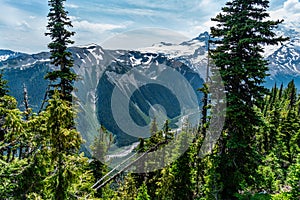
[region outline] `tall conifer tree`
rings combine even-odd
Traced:
[[[50,31],[44,34],[47,36],[49,35],[52,41],[48,44],[51,54],[51,64],[59,67],[59,70],[54,71],[50,72],[46,75],[46,78],[54,82],[52,86],[56,88],[60,91],[62,99],[72,102],[72,97],[71,93],[73,90],[73,83],[76,79],[77,75],[70,70],[73,66],[73,61],[71,53],[67,49],[67,45],[75,43],[70,38],[76,33],[66,29],[72,27],[71,21],[68,17],[68,12],[65,10],[64,5],[65,0],[49,0],[48,4],[50,7],[50,11],[48,15],[48,22],[47,29]],[[50,93],[50,95],[53,94],[53,89]]]
[[[216,49],[212,51],[212,57],[216,66],[220,71],[221,76],[223,80],[227,96],[227,108],[225,125],[223,131],[220,157],[221,161],[217,171],[220,173],[223,186],[223,190],[221,193],[221,199],[234,199],[234,194],[238,192],[245,185],[254,184],[252,182],[257,163],[257,155],[253,146],[256,129],[260,125],[260,120],[253,109],[253,105],[260,106],[263,98],[267,91],[262,85],[267,74],[267,62],[262,56],[264,45],[275,45],[286,40],[288,38],[278,37],[275,35],[274,30],[282,21],[273,21],[268,19],[269,15],[266,11],[269,6],[269,1],[265,0],[233,0],[226,3],[226,6],[222,8],[222,12],[211,20],[217,22],[216,26],[211,28],[211,33],[213,37],[218,39],[212,41],[216,45]]]
[[[0,77],[0,102],[2,102],[2,96],[3,98],[6,94],[7,96],[8,91],[7,86],[7,81],[3,79],[3,75],[1,70]],[[3,127],[4,122],[3,118],[6,116],[0,116],[0,142],[4,140],[4,137],[5,131]],[[2,152],[0,150],[0,157],[2,156]]]

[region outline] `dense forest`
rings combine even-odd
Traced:
[[[277,45],[289,39],[275,34],[275,30],[282,20],[274,21],[268,19],[269,0],[236,0],[228,1],[220,13],[211,20],[218,24],[210,29],[214,47],[209,53],[212,81],[217,70],[220,74],[225,88],[222,92],[226,97],[227,107],[219,113],[225,113],[226,117],[223,129],[217,142],[207,154],[200,156],[199,152],[210,127],[212,103],[210,99],[210,84],[199,85],[199,92],[204,93],[201,124],[196,128],[190,127],[188,121],[178,134],[173,132],[166,121],[162,130],[158,130],[155,117],[151,123],[151,137],[140,139],[139,144],[134,150],[144,156],[148,153],[160,150],[163,155],[156,160],[140,159],[136,165],[140,167],[141,173],[121,171],[112,178],[105,176],[111,170],[106,163],[102,162],[109,146],[113,143],[113,137],[103,126],[99,128],[99,133],[91,147],[93,155],[89,158],[79,149],[84,142],[75,127],[76,109],[72,103],[73,84],[79,77],[72,71],[73,63],[72,56],[67,47],[74,42],[70,39],[75,33],[68,30],[72,25],[64,6],[65,0],[49,0],[48,4],[50,8],[46,36],[50,36],[51,40],[49,44],[51,64],[57,66],[57,70],[49,72],[44,76],[50,83],[44,105],[40,113],[33,113],[27,102],[26,88],[24,91],[24,110],[20,110],[14,97],[10,96],[6,80],[0,74],[0,199],[89,199],[146,200],[154,199],[171,200],[206,199],[210,200],[225,199],[300,199],[300,96],[293,80],[286,86],[282,84],[275,85],[270,91],[262,86],[267,75],[268,63],[262,56],[265,45]],[[164,148],[171,140],[176,140],[174,147],[170,149]],[[161,168],[150,170],[162,163],[170,163]],[[98,186],[94,185],[99,179],[105,183]],[[179,157],[173,162],[168,161],[175,157]],[[182,153],[188,143],[188,148]],[[194,139],[190,142],[191,135]]]

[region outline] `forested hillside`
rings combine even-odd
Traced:
[[[42,85],[49,84],[41,109],[36,114],[29,105],[26,87],[22,88],[24,106],[18,107],[15,97],[9,95],[9,89],[3,73],[0,74],[0,199],[101,199],[124,200],[183,200],[196,199],[200,200],[263,199],[300,199],[300,96],[294,80],[290,80],[288,85],[276,84],[270,90],[263,86],[267,76],[269,62],[263,56],[264,48],[269,45],[280,45],[290,39],[276,34],[275,30],[284,21],[271,21],[268,14],[269,0],[229,0],[217,16],[211,20],[217,23],[211,29],[211,37],[209,43],[213,45],[209,50],[206,82],[201,85],[202,81],[185,65],[177,66],[178,62],[159,56],[157,57],[172,66],[170,73],[182,72],[188,83],[199,84],[195,98],[201,100],[201,112],[195,111],[200,119],[196,126],[187,118],[175,118],[183,123],[181,127],[174,126],[171,120],[166,119],[160,128],[157,117],[137,119],[142,125],[149,124],[149,137],[138,133],[131,133],[130,136],[141,136],[128,154],[119,156],[117,151],[115,155],[107,156],[107,151],[115,145],[114,135],[101,125],[90,149],[91,155],[86,154],[80,150],[85,142],[76,127],[76,117],[80,114],[73,101],[79,100],[73,96],[74,84],[79,78],[73,69],[74,60],[67,46],[74,43],[72,38],[76,32],[71,31],[72,24],[64,5],[67,0],[48,0],[49,9],[47,31],[45,35],[50,37],[51,41],[48,45],[50,52],[50,60],[54,70],[44,70],[45,80]],[[149,110],[150,105],[159,104],[161,99],[173,102],[174,107],[167,105],[165,109],[175,113],[183,107],[182,102],[192,97],[185,88],[180,91],[185,100],[181,102],[167,95],[176,96],[172,91],[166,90],[151,98],[164,85],[152,84],[141,86],[144,93],[135,93],[130,97],[132,106],[139,104],[141,110],[133,110],[141,116]],[[125,65],[111,64],[106,75],[111,73],[110,68],[121,72],[131,69],[129,60]],[[105,118],[111,106],[97,107],[98,118]],[[157,70],[163,71],[166,66],[157,65]],[[104,86],[111,87],[108,83],[96,89],[102,91]],[[133,59],[127,51],[123,56]],[[100,96],[97,100],[106,101],[104,96]],[[167,80],[173,84],[180,80]],[[149,74],[149,79],[154,80],[150,70]],[[113,90],[105,96],[113,96]],[[125,159],[116,163],[120,156]],[[138,70],[144,69],[133,66]],[[154,56],[146,53],[142,55]]]

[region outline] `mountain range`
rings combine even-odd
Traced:
[[[207,55],[209,34],[205,32],[190,40],[178,44],[174,44],[162,42],[146,48],[138,49],[134,51],[122,50],[108,50],[94,44],[69,48],[74,60],[74,71],[81,77],[75,84],[76,91],[73,93],[76,97],[79,111],[77,121],[78,129],[89,146],[93,141],[101,124],[116,136],[116,141],[119,146],[129,145],[137,141],[139,137],[146,137],[150,134],[149,130],[152,118],[157,118],[160,129],[165,120],[169,119],[171,128],[178,128],[182,122],[183,116],[189,116],[188,120],[197,121],[195,115],[200,116],[199,112],[194,113],[195,109],[200,111],[202,94],[196,90],[201,87],[206,77]],[[36,113],[41,109],[41,103],[44,99],[48,85],[48,81],[44,79],[45,74],[56,67],[50,64],[50,53],[46,52],[35,54],[29,54],[0,49],[0,67],[3,71],[5,80],[7,79],[10,92],[19,102],[19,107],[23,110],[23,87],[27,88],[30,105]],[[300,86],[300,35],[296,30],[288,29],[280,29],[281,33],[290,37],[290,40],[278,46],[266,47],[264,55],[269,61],[269,75],[266,80],[265,86],[269,88],[277,84],[287,84],[290,80],[294,79],[296,86]]]

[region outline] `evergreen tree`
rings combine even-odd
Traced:
[[[161,170],[157,170],[157,172],[152,180],[149,180],[150,183],[155,181],[155,187],[151,186],[155,189],[155,194],[150,193],[150,196],[154,199],[193,199],[194,193],[194,187],[195,183],[193,179],[192,168],[193,159],[192,156],[191,149],[187,150],[189,143],[189,134],[186,132],[180,132],[175,140],[176,140],[172,148],[165,152],[166,156],[165,161],[169,157],[179,158],[171,164],[166,166]],[[148,189],[152,188],[148,186]]]
[[[47,29],[50,31],[44,34],[47,36],[49,35],[52,41],[49,43],[48,47],[51,53],[51,64],[59,67],[59,69],[48,73],[45,78],[49,79],[53,83],[52,86],[56,88],[60,92],[62,99],[72,102],[72,97],[71,93],[73,90],[73,82],[76,80],[77,76],[71,69],[73,66],[73,61],[71,53],[67,49],[67,45],[75,43],[69,38],[75,34],[75,32],[69,31],[68,32],[67,27],[72,27],[71,21],[68,17],[68,12],[65,10],[64,5],[65,0],[49,0],[47,4],[51,7],[48,16],[49,23],[48,21]],[[53,91],[54,90],[50,91],[50,95],[53,95]]]
[[[289,102],[289,107],[290,109],[295,106],[295,105],[297,98],[296,93],[296,89],[295,85],[294,80],[293,80],[289,82],[287,88],[284,93],[284,97],[289,100],[290,104]]]
[[[219,23],[211,29],[212,36],[217,39],[212,41],[217,47],[212,52],[212,57],[216,66],[219,70],[224,83],[227,100],[227,107],[226,118],[221,141],[221,153],[220,151],[221,160],[217,170],[221,175],[223,190],[221,193],[221,199],[233,199],[235,194],[245,186],[253,184],[254,173],[257,166],[257,154],[255,150],[254,143],[255,133],[261,121],[252,107],[255,105],[261,107],[263,97],[267,91],[262,85],[267,74],[267,61],[262,57],[263,45],[274,45],[286,40],[286,38],[276,36],[273,30],[283,21],[276,21],[266,20],[270,16],[266,11],[269,5],[269,1],[265,0],[234,0],[226,3],[226,6],[222,8],[222,12],[211,20]]]
[[[271,90],[270,94],[265,97],[265,103],[263,112],[264,124],[261,131],[256,135],[259,152],[263,155],[262,162],[257,170],[260,175],[257,180],[257,184],[261,190],[267,191],[269,193],[279,193],[285,187],[287,176],[292,165],[296,162],[297,156],[299,153],[299,128],[300,130],[299,121],[299,114],[297,111],[297,104],[300,102],[296,100],[295,91],[297,91],[292,80],[284,90],[282,85],[279,90],[275,87]]]
[[[7,85],[7,81],[3,79],[3,74],[1,70],[0,77],[0,102],[2,103],[4,99],[3,98],[9,91],[8,92]],[[2,142],[4,140],[5,130],[3,126],[5,122],[5,115],[3,112],[3,115],[0,115],[0,142]],[[3,155],[3,151],[1,150],[0,150],[0,157],[1,159]]]
[[[160,199],[164,200],[166,199],[170,199],[174,198],[174,183],[175,177],[172,172],[171,166],[167,166],[160,170],[160,172],[155,178],[157,179],[155,180],[156,188],[155,195],[156,199]]]
[[[91,169],[94,176],[95,180],[98,180],[102,178],[107,172],[108,174],[108,167],[105,162],[105,157],[107,153],[108,150],[113,143],[113,135],[108,133],[106,129],[103,125],[101,125],[98,136],[96,136],[93,145],[91,146],[92,154],[92,159],[89,165],[90,165],[90,169]],[[106,195],[105,191],[106,192],[110,192],[109,190],[109,186],[105,186],[105,188],[100,188],[96,191],[95,196],[100,197],[102,197]]]
[[[0,76],[0,97],[4,97],[3,96],[8,94],[9,90],[8,91],[7,80],[4,80],[3,77],[3,71],[1,71]]]
[[[27,165],[27,161],[18,161],[17,151],[21,141],[22,143],[26,136],[24,132],[24,123],[22,120],[22,115],[21,111],[17,107],[17,100],[10,96],[5,95],[0,98],[0,106],[1,126],[1,132],[4,135],[1,135],[0,148],[0,196],[4,199],[8,199],[20,196],[20,192],[16,192],[21,188],[20,183],[21,176],[23,169]]]
[[[141,184],[143,185],[138,189],[138,194],[136,199],[134,200],[150,200],[150,196],[149,196],[147,191],[147,187],[145,183]]]
[[[291,199],[300,199],[300,153],[298,153],[298,155],[296,159],[295,158],[295,163],[289,167],[287,178],[287,182],[290,184],[291,188],[291,190],[290,195]]]
[[[151,123],[150,130],[151,136],[155,134],[156,134],[156,133],[158,130],[158,126],[156,121],[156,117],[154,117],[152,122]]]
[[[194,186],[192,178],[192,163],[191,165],[192,159],[190,149],[188,149],[185,153],[184,151],[187,147],[189,141],[187,137],[189,137],[188,133],[184,132],[180,133],[179,143],[178,147],[179,153],[184,153],[172,164],[171,169],[171,171],[174,177],[171,187],[173,191],[173,199],[187,199],[185,200],[193,199]]]
[[[290,199],[297,199],[297,190],[299,193],[299,180],[297,176],[299,169],[297,157],[300,151],[300,130],[298,106],[299,102],[296,98],[295,90],[296,92],[297,90],[292,80],[284,90],[282,85],[279,90],[274,87],[269,95],[265,97],[264,115],[265,127],[262,127],[263,129],[262,133],[257,134],[257,143],[261,144],[260,152],[264,155],[262,162],[258,169],[260,176],[257,180],[257,183],[260,189],[268,192],[269,193],[282,193],[283,188],[288,191],[287,196],[290,196]]]
[[[115,195],[114,198],[111,199],[115,200],[135,200],[137,198],[138,190],[137,184],[132,174],[127,174],[127,176],[125,178],[124,182],[118,190]]]
[[[0,115],[5,114],[5,123],[2,125],[6,132],[4,140],[0,142],[0,149],[5,151],[4,156],[0,158],[0,194],[1,198],[10,199],[73,199],[76,197],[82,197],[89,193],[94,194],[91,189],[91,185],[94,181],[88,167],[88,159],[78,152],[79,147],[82,141],[78,132],[69,126],[73,119],[74,111],[68,107],[69,103],[65,100],[61,100],[58,94],[54,93],[53,97],[49,102],[47,109],[38,115],[32,115],[26,120],[23,119],[23,114],[20,110],[16,108],[16,101],[13,97],[5,96],[1,98],[0,109]],[[24,152],[21,157],[17,156],[20,148],[26,144],[29,150]]]
[[[54,90],[53,98],[49,100],[49,104],[46,110],[47,118],[47,130],[49,133],[49,143],[51,150],[49,153],[51,156],[51,161],[56,165],[55,173],[51,176],[54,185],[53,190],[55,199],[62,200],[68,198],[69,195],[68,192],[76,175],[71,171],[71,168],[68,168],[70,163],[68,163],[72,157],[77,156],[79,148],[82,143],[82,139],[79,133],[74,129],[70,126],[73,122],[74,114],[75,114],[72,108],[70,108],[68,102],[60,98],[60,95]]]

